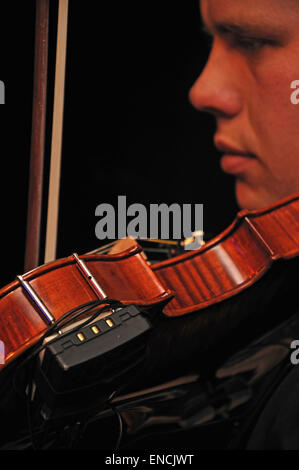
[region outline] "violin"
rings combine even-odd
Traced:
[[[5,346],[5,356],[0,367],[0,385],[4,403],[16,386],[19,371],[22,395],[21,409],[26,409],[25,402],[32,396],[35,414],[38,418],[34,425],[37,432],[46,422],[56,437],[56,429],[73,420],[94,421],[114,417],[116,407],[132,428],[132,435],[143,432],[134,416],[139,416],[143,404],[150,412],[143,425],[151,422],[151,411],[162,415],[157,422],[164,423],[165,410],[174,397],[172,422],[182,428],[198,424],[196,409],[190,411],[184,397],[194,397],[200,404],[202,399],[218,403],[218,394],[206,397],[204,363],[215,371],[231,356],[230,344],[240,345],[239,334],[252,329],[255,338],[256,328],[263,320],[255,302],[249,302],[249,315],[242,313],[242,304],[232,305],[232,300],[240,298],[275,269],[279,261],[296,261],[299,253],[299,194],[295,194],[259,211],[241,211],[230,227],[200,248],[151,265],[139,244],[135,242],[124,251],[105,254],[93,252],[79,256],[75,253],[68,257],[45,264],[24,274],[0,290],[0,339]],[[232,390],[218,386],[225,391],[223,399],[226,404],[226,393],[236,395],[236,407],[250,399],[250,392],[234,382]],[[8,411],[7,420],[15,408],[17,397],[14,392],[2,413]],[[177,419],[177,398],[182,405],[181,418]],[[262,305],[267,293],[262,285],[262,297],[256,301]],[[273,324],[268,311],[265,316],[268,329]],[[70,335],[75,336],[77,343],[69,347]],[[36,372],[32,377],[29,359],[38,358],[31,364]],[[184,375],[187,379],[181,383],[173,380]],[[131,336],[128,342],[122,341],[129,332]],[[99,306],[106,306],[106,312],[98,311]],[[67,329],[63,324],[65,317],[69,323]],[[234,331],[234,341],[227,340]],[[273,289],[280,289],[281,284],[276,283]],[[240,391],[245,394],[240,403]],[[282,311],[280,317],[286,318],[286,313]],[[220,310],[225,303],[226,313]],[[33,394],[33,382],[37,386]],[[49,343],[45,342],[49,333]],[[84,337],[86,329],[90,332]]]
[[[221,302],[247,289],[259,280],[270,268],[273,262],[282,259],[289,259],[297,257],[299,253],[299,194],[294,194],[264,209],[255,211],[240,211],[235,221],[225,231],[196,250],[179,255],[151,266],[147,262],[138,242],[121,253],[103,254],[89,253],[79,257],[76,253],[68,257],[45,264],[24,274],[0,290],[0,339],[5,345],[5,357],[0,366],[0,370],[4,368],[37,342],[47,330],[67,313],[89,302],[100,301],[105,304],[105,299],[116,299],[124,305],[135,305],[146,308],[153,307],[158,308],[164,318],[183,316]],[[113,314],[111,310],[106,316]]]
[[[104,365],[109,371],[112,385],[107,392],[114,390],[113,374],[122,380],[130,370],[123,367],[134,361],[146,342],[144,334],[152,327],[158,337],[160,330],[170,334],[169,325],[180,328],[191,319],[200,319],[210,314],[209,308],[215,307],[214,312],[232,297],[236,298],[259,282],[277,261],[295,259],[299,252],[299,194],[292,195],[262,210],[239,212],[234,222],[222,233],[198,249],[152,265],[148,263],[141,246],[137,243],[124,251],[105,254],[96,251],[78,256],[75,252],[70,256],[37,267],[41,214],[45,126],[46,92],[47,87],[48,1],[37,1],[32,141],[28,206],[26,273],[17,276],[15,280],[0,290],[0,383],[2,395],[2,410],[6,410],[9,422],[11,417],[5,400],[12,385],[5,372],[23,364],[22,359],[30,357],[30,351],[38,351],[45,367],[51,366],[44,350],[35,347],[47,340],[53,356],[64,346],[67,355],[71,349],[69,337],[74,333],[79,352],[67,359],[80,361],[81,351],[96,338],[97,351],[111,352],[114,348],[118,354]],[[48,214],[46,249],[48,258],[54,259],[57,227],[57,214],[63,114],[64,66],[65,61],[68,1],[59,3],[57,35],[56,82],[54,89],[53,117]],[[163,398],[167,407],[172,395],[186,400],[181,388],[173,390],[173,386],[154,391],[154,399],[159,402],[164,416]],[[126,327],[125,322],[133,320],[132,337],[141,341],[130,343],[130,348],[119,347],[119,328]],[[140,396],[124,395],[118,398],[106,393],[101,405],[114,402],[114,406],[125,407],[134,399],[139,407]],[[82,394],[83,403],[74,404],[71,411],[73,415],[89,408],[90,392]],[[191,350],[199,331],[208,338],[213,329],[193,328],[193,338],[187,337]],[[180,385],[187,388],[187,397],[194,382],[195,386],[194,398],[198,398],[198,376]],[[175,339],[174,344],[183,362],[190,350]],[[31,400],[34,395],[27,376],[22,398]],[[101,377],[101,368],[95,370],[101,380],[96,384],[95,395],[97,396],[108,376]],[[71,389],[65,396],[64,409],[73,400],[75,391]],[[83,382],[85,362],[82,367],[71,372]],[[163,352],[154,336],[153,347],[162,360]],[[48,419],[47,408],[41,404],[43,416]],[[89,379],[90,368],[86,368],[85,379]],[[172,409],[176,420],[177,402]],[[140,348],[135,355],[130,352],[136,347]],[[224,322],[219,314],[222,331]],[[154,323],[157,317],[162,323]],[[218,403],[218,395],[212,398]],[[37,398],[40,392],[37,386]],[[143,374],[148,374],[144,367]],[[242,399],[247,400],[246,393]]]
[[[57,50],[54,92],[52,136],[45,264],[36,268],[39,256],[41,210],[43,178],[48,50],[49,5],[46,0],[36,1],[36,16],[34,90],[30,168],[25,266],[27,272],[0,290],[0,340],[5,346],[5,354],[0,363],[0,370],[4,369],[24,352],[34,345],[48,331],[68,313],[86,304],[106,299],[117,299],[125,305],[134,304],[143,308],[161,309],[162,318],[173,318],[199,311],[230,298],[252,286],[268,271],[274,261],[281,259],[289,259],[298,255],[298,194],[289,197],[263,210],[250,212],[241,211],[231,226],[221,234],[198,249],[151,266],[146,261],[138,244],[121,253],[103,255],[91,253],[80,256],[74,254],[69,257],[49,262],[55,258],[62,133],[63,115],[63,92],[64,88],[67,33],[68,1],[59,3],[57,22]]]
[[[153,270],[162,285],[175,293],[174,299],[163,309],[166,316],[179,316],[199,310],[224,300],[248,288],[260,279],[270,267],[274,261],[281,259],[290,259],[299,255],[299,195],[297,194],[286,198],[262,210],[250,211],[243,210],[239,212],[234,222],[223,233],[211,240],[199,249],[153,266]]]

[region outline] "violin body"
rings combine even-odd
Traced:
[[[262,210],[252,211],[241,210],[230,227],[199,249],[162,262],[153,266],[153,270],[162,285],[175,293],[175,297],[164,309],[164,313],[169,316],[177,316],[196,311],[222,301],[238,293],[254,284],[270,267],[273,262],[280,259],[290,259],[299,255],[299,194],[287,198]]]
[[[0,340],[5,344],[5,362],[0,367],[4,367],[37,341],[47,330],[52,323],[74,308],[90,301],[107,297],[119,300],[125,304],[135,304],[141,306],[158,306],[166,317],[174,317],[197,311],[233,296],[254,284],[270,267],[274,260],[295,258],[299,253],[299,194],[287,198],[263,210],[255,211],[241,211],[231,226],[217,237],[198,249],[151,266],[146,261],[141,248],[138,244],[120,253],[108,254],[86,254],[79,257],[75,255],[46,264],[30,271],[0,290]],[[86,268],[82,272],[82,262]]]
[[[37,298],[37,302],[18,279],[9,284],[0,291],[0,338],[5,346],[5,364],[0,364],[0,369],[4,367],[35,343],[47,330],[52,323],[50,314],[55,322],[69,311],[88,302],[104,298],[101,291],[97,291],[88,276],[82,274],[77,258],[73,255],[44,265],[30,271],[22,276],[22,280],[29,284]],[[144,259],[141,248],[136,246],[121,253],[112,255],[98,255],[92,254],[80,256],[80,261],[84,263],[102,289],[110,299],[122,299],[123,304],[134,304],[147,307],[163,304],[174,296],[168,291],[164,289]],[[38,304],[38,299],[43,304],[41,309]],[[50,316],[44,316],[48,312]]]

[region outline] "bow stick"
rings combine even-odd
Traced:
[[[41,223],[45,141],[47,84],[48,52],[49,17],[49,0],[36,0],[35,48],[34,71],[33,102],[30,171],[28,202],[25,262],[25,272],[38,266],[39,262]],[[54,94],[51,152],[47,220],[45,251],[45,262],[55,259],[56,255],[59,196],[63,119],[66,53],[68,9],[68,0],[59,0],[57,34],[56,60]]]
[[[68,4],[68,0],[59,0],[57,39],[56,66],[55,77],[54,100],[52,135],[50,172],[47,223],[46,235],[45,254],[44,262],[53,261],[56,257],[57,236],[58,226],[59,197],[60,183],[61,155],[63,127],[64,95],[65,81],[65,66],[66,60],[67,38]]]
[[[47,82],[48,50],[49,3],[49,0],[37,0],[36,2],[34,67],[33,94],[32,123],[30,165],[30,170],[28,197],[27,222],[26,237],[25,264],[25,271],[30,270],[38,265],[39,258],[41,217],[43,182],[44,156],[45,136],[46,108]]]

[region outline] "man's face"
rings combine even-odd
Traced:
[[[299,79],[299,0],[201,0],[201,11],[205,29],[212,35],[213,43],[209,59],[203,72],[190,90],[190,101],[198,109],[211,113],[216,117],[217,129],[214,140],[216,146],[223,154],[221,165],[223,171],[236,176],[236,196],[239,207],[249,209],[260,209],[292,193],[299,191],[299,106],[292,103],[290,98],[294,90],[290,87],[292,82]]]

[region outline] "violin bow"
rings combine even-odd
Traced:
[[[67,43],[68,4],[68,0],[59,0],[56,59],[54,98],[53,118],[52,131],[51,154],[49,188],[47,221],[44,263],[55,260],[56,256],[58,221],[59,202],[60,180],[62,140],[63,130],[64,95],[65,83],[65,71]]]
[[[41,216],[43,184],[44,158],[45,137],[46,115],[47,78],[48,60],[48,40],[49,18],[49,0],[36,0],[35,35],[33,94],[32,121],[29,180],[27,219],[25,261],[25,271],[30,270],[38,265],[39,258],[40,240]]]
[[[36,0],[35,45],[34,74],[33,97],[32,126],[29,185],[28,198],[27,223],[25,260],[25,272],[38,266],[39,262],[40,247],[42,200],[45,142],[46,116],[47,88],[48,53],[49,19],[49,0]],[[52,131],[48,203],[45,251],[45,262],[56,259],[57,232],[60,182],[61,154],[62,143],[64,100],[66,52],[67,42],[68,0],[59,0],[58,12],[56,58]]]

